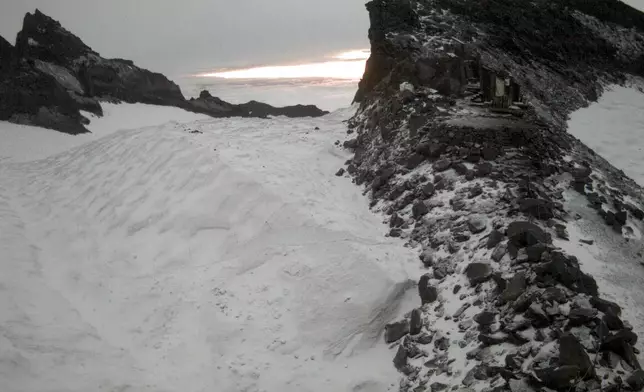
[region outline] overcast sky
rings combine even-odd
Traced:
[[[38,9],[61,22],[64,27],[78,35],[85,43],[106,57],[120,57],[134,60],[138,65],[172,75],[207,70],[213,67],[265,64],[303,59],[314,59],[325,54],[345,49],[368,48],[368,15],[364,6],[365,0],[62,0],[0,0],[0,34],[13,44],[25,13]]]

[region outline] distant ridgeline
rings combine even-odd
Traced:
[[[637,354],[637,335],[623,319],[621,306],[600,297],[601,288],[584,267],[593,264],[592,255],[581,246],[596,246],[607,264],[616,261],[637,269],[643,258],[643,190],[629,178],[565,131],[568,114],[596,100],[608,83],[644,85],[638,77],[644,76],[644,14],[617,0],[374,0],[369,2],[371,55],[354,101],[361,104],[347,131],[356,136],[344,145],[356,152],[345,168],[357,184],[365,185],[373,206],[387,215],[390,236],[399,237],[418,250],[427,273],[418,279],[419,307],[385,329],[385,342],[396,342],[393,363],[402,374],[400,390],[414,392],[460,390],[528,392],[548,388],[563,392],[639,390],[644,386],[644,375]],[[581,225],[592,228],[595,238],[578,238]]]
[[[102,116],[101,101],[139,103],[173,106],[215,117],[261,117],[282,115],[292,117],[319,116],[327,113],[311,105],[305,106],[301,105],[279,108],[253,101],[240,105],[231,104],[213,97],[205,90],[198,99],[186,100],[177,85],[161,74],[138,68],[132,61],[120,59],[105,59],[86,45],[76,36],[62,27],[58,22],[37,10],[32,14],[26,14],[22,30],[18,33],[15,47],[0,36],[0,120],[45,127],[72,134],[84,133],[89,120],[82,116],[79,111],[85,111]]]

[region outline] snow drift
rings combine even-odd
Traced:
[[[344,132],[345,112],[315,120],[202,120],[187,124],[172,123],[130,131],[122,131],[38,161],[0,164],[0,248],[5,258],[0,284],[0,377],[3,391],[85,391],[89,390],[210,391],[292,391],[351,390],[386,391],[396,376],[383,342],[378,337],[385,324],[398,315],[398,305],[408,285],[408,268],[415,269],[415,256],[395,241],[384,238],[380,220],[368,210],[359,189],[346,179],[332,176],[348,155],[330,143]]]

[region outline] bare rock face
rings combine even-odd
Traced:
[[[89,121],[79,114],[81,110],[102,116],[100,101],[139,103],[173,106],[215,117],[242,116],[247,117],[287,116],[291,117],[320,116],[328,113],[314,106],[299,105],[282,108],[277,108],[255,101],[240,105],[233,105],[209,96],[187,101],[176,84],[163,75],[138,67],[131,60],[103,58],[75,35],[61,26],[59,22],[37,10],[33,14],[29,13],[25,16],[22,30],[18,33],[15,48],[4,39],[0,39],[0,119],[25,124],[31,124],[74,134],[88,132],[84,125]]]

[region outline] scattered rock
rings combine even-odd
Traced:
[[[431,392],[438,392],[443,391],[449,387],[448,385],[440,383],[441,382],[435,382],[430,385]]]
[[[418,201],[413,204],[412,209],[412,214],[415,219],[418,219],[425,215],[429,213],[429,209],[426,204],[422,201]]]
[[[590,302],[593,307],[604,313],[610,313],[619,316],[621,315],[621,307],[615,303],[607,300],[602,299],[596,296],[590,298]]]
[[[422,187],[422,191],[425,196],[430,197],[434,195],[435,191],[435,188],[433,183],[429,182]]]
[[[538,243],[549,243],[549,239],[545,232],[541,228],[534,224],[526,221],[517,221],[512,223],[508,226],[507,235],[512,243],[519,247],[523,247],[537,244]]]
[[[477,164],[474,171],[475,171],[476,176],[480,177],[484,177],[489,175],[491,174],[493,170],[493,166],[491,163],[487,162],[482,162],[484,163]]]
[[[401,344],[399,346],[395,356],[393,360],[394,365],[397,370],[402,371],[404,367],[406,367],[408,363],[408,353],[406,348]]]
[[[578,341],[576,337],[568,333],[559,338],[559,344],[560,348],[559,357],[559,364],[563,366],[573,366],[578,368],[583,379],[591,379],[595,377],[595,368],[583,345]]]
[[[589,245],[593,245],[594,244],[594,240],[591,239],[591,240],[582,239],[578,240],[582,243]]]
[[[334,174],[339,177],[344,175],[345,171],[345,169],[343,168],[341,168]]]
[[[512,301],[518,298],[521,294],[525,292],[526,286],[527,285],[525,272],[520,272],[515,274],[509,282],[506,289],[502,293],[501,297],[504,302]]]
[[[569,320],[569,325],[573,327],[584,325],[593,320],[597,315],[597,310],[590,308],[576,308],[571,310],[568,316]]]
[[[495,229],[489,234],[488,239],[486,245],[487,249],[492,249],[496,247],[504,238],[504,234],[499,231]]]
[[[467,166],[463,163],[461,163],[463,162],[452,165],[452,168],[460,175],[465,175],[468,171],[469,170]]]
[[[410,332],[408,332],[412,335],[416,335],[420,333],[422,329],[423,324],[422,315],[422,311],[419,309],[414,309],[411,314],[410,323]]]
[[[613,331],[617,330],[621,330],[625,328],[624,324],[620,318],[616,315],[611,312],[604,314],[603,319],[604,323],[605,323],[609,330]]]
[[[451,162],[447,160],[440,160],[436,162],[435,162],[433,166],[434,171],[437,172],[441,172],[445,171],[449,169],[451,165]]]
[[[458,285],[458,284],[454,286],[453,290],[453,294],[457,294],[460,290],[461,289],[461,285]]]
[[[500,262],[503,257],[507,252],[507,245],[503,244],[498,244],[494,250],[491,257],[495,262]]]
[[[627,218],[628,216],[626,211],[622,210],[615,214],[615,218],[616,222],[623,226],[624,225],[626,224]]]
[[[438,297],[438,292],[436,287],[434,287],[429,284],[430,277],[427,273],[420,278],[418,286],[419,294],[422,304],[433,303]]]
[[[470,263],[465,269],[465,273],[471,285],[476,285],[484,282],[490,279],[493,271],[489,264],[476,262],[474,263]]]
[[[552,367],[540,369],[535,369],[535,374],[543,384],[550,388],[561,391],[565,391],[569,389],[580,376],[581,370],[575,366],[562,366],[560,367]]]
[[[598,289],[596,281],[593,277],[582,272],[575,258],[568,257],[560,252],[551,252],[552,261],[535,268],[535,272],[539,275],[540,279],[551,277],[558,281],[568,288],[577,292],[594,296],[598,296]]]
[[[527,257],[529,262],[537,262],[541,261],[542,254],[544,253],[546,249],[546,245],[543,243],[537,243],[526,248]]]
[[[484,311],[474,316],[474,321],[478,324],[482,326],[487,326],[493,324],[495,321],[497,313],[495,312],[488,311]]]
[[[468,227],[470,231],[474,234],[477,234],[482,232],[486,229],[487,225],[487,220],[485,217],[477,215],[473,215],[469,217],[468,222]]]
[[[465,303],[454,313],[453,318],[456,319],[460,317],[470,306],[471,308],[471,304],[467,303]]]
[[[413,169],[417,167],[422,163],[424,162],[425,158],[424,156],[418,153],[413,153],[408,157],[406,162],[405,165],[408,169]]]
[[[545,327],[550,324],[550,320],[548,316],[543,309],[541,305],[537,303],[534,303],[529,306],[527,313],[526,311],[526,316],[532,320],[532,325],[538,328]]]
[[[539,199],[530,198],[526,198],[519,201],[519,210],[536,218],[542,220],[546,220],[550,219],[554,217],[554,208],[551,202],[545,200]]]
[[[409,323],[406,319],[401,321],[392,323],[385,326],[385,343],[392,343],[400,339],[410,332],[410,327]]]
[[[397,213],[393,213],[390,219],[390,223],[389,224],[391,228],[396,228],[401,226],[405,223],[404,219],[400,217]]]
[[[626,380],[627,384],[630,386],[633,391],[639,391],[643,389],[644,387],[644,370],[638,369],[633,372]]]

